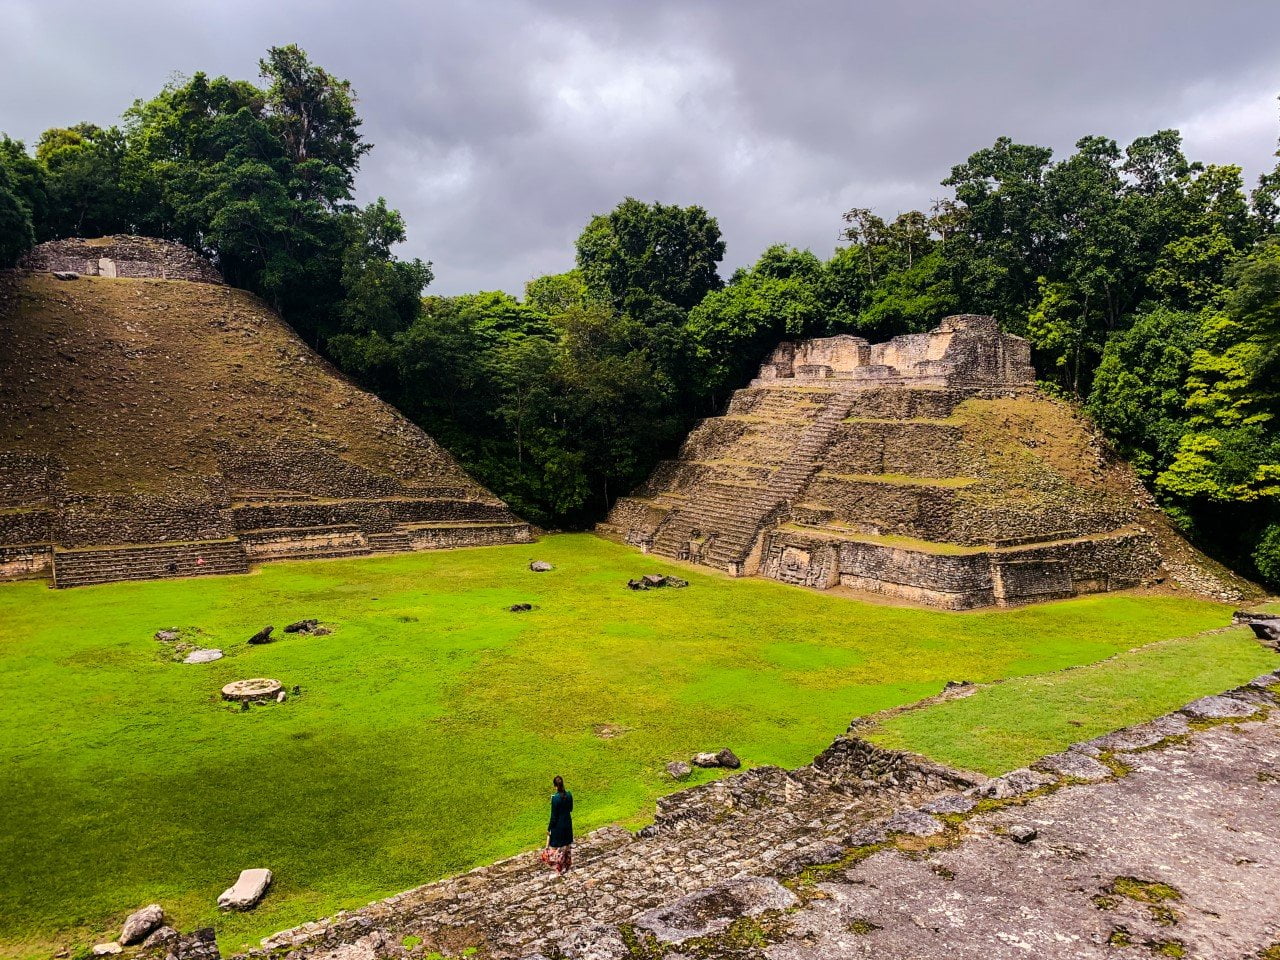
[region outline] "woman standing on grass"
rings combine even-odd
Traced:
[[[542,854],[543,862],[555,868],[557,875],[561,875],[571,867],[571,848],[573,840],[572,812],[573,806],[573,795],[565,790],[563,778],[558,775],[552,780],[556,791],[551,798],[551,810],[547,836],[547,847]]]

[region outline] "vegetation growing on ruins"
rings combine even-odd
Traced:
[[[197,73],[130,107],[118,128],[82,124],[45,131],[30,155],[22,144],[0,138],[0,266],[35,240],[129,230],[181,240],[211,255],[232,282],[260,294],[346,371],[409,414],[520,514],[551,527],[590,526],[674,448],[697,417],[713,414],[780,338],[855,332],[873,339],[930,328],[949,312],[986,312],[1031,341],[1045,385],[1086,404],[1192,541],[1244,572],[1280,583],[1280,462],[1275,375],[1280,356],[1280,167],[1247,193],[1239,166],[1203,164],[1185,156],[1178,131],[1162,130],[1123,146],[1103,136],[1083,136],[1069,157],[1003,137],[954,166],[941,184],[950,192],[928,211],[908,211],[890,221],[863,207],[844,213],[846,243],[828,259],[776,245],[724,283],[717,270],[724,248],[717,221],[704,210],[628,200],[585,225],[572,270],[530,281],[521,299],[498,291],[418,300],[431,275],[430,264],[394,258],[405,224],[382,199],[361,209],[352,204],[354,177],[366,151],[352,88],[290,46],[270,49],[261,64],[262,85]]]
[[[867,736],[882,746],[919,752],[941,762],[994,775],[1028,764],[1063,747],[1177,709],[1208,689],[1218,692],[1275,668],[1275,656],[1257,645],[1246,628],[1206,635],[1174,639],[1124,651],[1109,659],[1056,673],[1020,676],[979,690],[971,696],[900,713],[883,721]]]
[[[1174,596],[1114,594],[1024,608],[962,615],[866,604],[761,580],[737,580],[659,562],[595,537],[559,535],[530,546],[269,565],[253,576],[150,582],[54,592],[35,582],[0,586],[0,756],[9,774],[0,783],[0,807],[15,812],[0,829],[0,954],[45,956],[51,943],[104,934],[129,908],[158,899],[182,929],[215,922],[225,945],[235,947],[279,928],[503,856],[539,842],[550,773],[562,772],[578,796],[581,833],[609,822],[642,823],[657,796],[675,786],[662,772],[666,761],[728,744],[749,764],[805,764],[853,718],[936,694],[948,680],[1007,681],[966,700],[903,717],[898,739],[946,761],[972,746],[991,771],[1243,681],[1273,666],[1275,657],[1237,631],[1127,650],[1225,623],[1227,607]],[[253,914],[218,916],[213,898],[251,861],[275,870],[273,891]],[[274,677],[301,695],[242,713],[218,700],[223,683],[252,676]],[[223,660],[201,665],[178,664],[152,633],[168,627],[199,627],[201,643],[226,650]],[[313,616],[335,630],[328,636],[290,634],[264,647],[246,644],[254,631]],[[653,569],[689,578],[688,590],[629,592],[625,580]],[[528,573],[530,549],[556,566],[549,574]],[[531,613],[508,612],[516,602],[532,602]]]

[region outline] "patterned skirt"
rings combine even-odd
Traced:
[[[541,860],[547,866],[555,869],[558,874],[570,869],[572,857],[570,844],[562,847],[548,847],[543,849],[541,853]]]

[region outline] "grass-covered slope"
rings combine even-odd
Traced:
[[[272,565],[253,575],[53,591],[33,582],[0,588],[0,955],[47,956],[55,943],[88,943],[115,930],[126,911],[159,900],[181,928],[215,923],[225,949],[236,949],[268,932],[536,845],[542,838],[550,776],[561,772],[575,792],[580,833],[610,822],[641,823],[671,784],[661,773],[666,760],[730,745],[750,764],[807,762],[855,717],[936,694],[947,680],[994,681],[1092,663],[1138,646],[1225,624],[1229,608],[1185,598],[1143,594],[1104,595],[1016,610],[957,614],[865,604],[770,582],[682,570],[691,588],[637,593],[624,589],[628,576],[677,568],[591,536],[560,536],[537,545]],[[1177,654],[1127,676],[1121,721],[1167,708],[1164,692],[1143,704],[1141,693],[1185,672],[1178,696],[1186,700],[1258,674],[1275,659],[1244,637],[1231,634],[1169,648]],[[251,914],[219,916],[213,900],[243,867],[268,865],[277,876],[269,897]],[[242,713],[217,698],[223,683],[257,675],[302,685],[302,697]],[[192,667],[170,661],[152,633],[172,626],[203,630],[203,642],[228,652],[220,662]],[[265,647],[244,642],[261,626],[316,616],[335,628],[331,636],[286,636]],[[1118,721],[1112,700],[1101,697],[1072,703],[1073,715],[1103,726]],[[962,717],[918,746],[968,738],[974,717]],[[1020,704],[1030,729],[1059,703],[1042,695]],[[1036,749],[1080,738],[1073,727],[1040,739]],[[557,565],[551,574],[527,571],[534,554]],[[1188,671],[1210,649],[1215,670]],[[526,600],[536,609],[519,615],[504,608]]]
[[[0,454],[52,455],[62,462],[68,493],[209,496],[208,481],[219,473],[219,449],[269,450],[279,445],[311,448],[409,486],[449,485],[484,495],[442,448],[386,404],[351,384],[313,351],[273,312],[251,294],[221,285],[175,281],[86,277],[66,283],[46,274],[19,272],[0,279]]]

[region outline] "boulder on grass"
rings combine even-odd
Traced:
[[[217,901],[220,908],[243,911],[252,909],[264,896],[272,880],[272,872],[264,867],[243,870],[234,884],[220,895]]]
[[[123,945],[130,945],[141,942],[154,930],[164,922],[164,912],[160,904],[151,904],[127,916],[118,941]]]
[[[248,643],[252,645],[259,645],[268,643],[272,640],[271,635],[273,631],[273,626],[268,625],[248,639]]]
[[[116,955],[122,953],[122,948],[120,944],[116,942],[107,942],[94,945],[91,950],[91,955],[96,957]]]
[[[697,754],[691,759],[691,763],[695,766],[706,768],[716,768],[737,769],[741,766],[741,762],[731,749],[725,748],[716,752],[706,752]]]
[[[1270,645],[1280,644],[1280,619],[1256,619],[1248,622],[1256,638]]]
[[[311,618],[297,621],[289,624],[284,628],[284,632],[289,633],[310,633],[318,626],[319,622],[317,619]]]
[[[548,572],[554,569],[550,563],[543,561],[531,561],[529,565],[529,569],[534,572]]]
[[[176,642],[179,638],[181,633],[176,629],[166,629],[157,631],[153,636],[157,641],[166,642]]]
[[[692,769],[689,764],[682,761],[674,761],[666,764],[666,771],[674,780],[681,781],[687,780],[691,774]]]
[[[716,757],[718,765],[723,768],[730,769],[737,769],[741,767],[741,761],[732,750],[725,748],[717,752]]]

